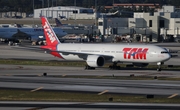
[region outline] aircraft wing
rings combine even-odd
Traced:
[[[113,58],[113,56],[100,54],[96,54],[79,52],[65,51],[56,51],[46,48],[40,48],[40,46],[31,46],[21,45],[19,46],[12,46],[12,48],[16,49],[25,50],[32,51],[36,52],[45,53],[51,54],[51,52],[57,52],[62,54],[63,55],[71,55],[69,54],[74,55],[76,55],[80,57],[81,58],[86,59],[88,55],[93,55],[102,56],[106,59],[104,60],[109,60]]]
[[[76,55],[80,57],[81,58],[82,58],[86,59],[88,55],[94,55],[101,56],[105,58],[105,60],[109,60],[113,58],[115,56],[108,55],[98,54],[86,53],[88,52],[84,53],[86,52],[82,53],[84,52],[79,52],[65,51],[54,51],[48,50],[52,52],[57,52],[62,54],[65,55],[71,55],[69,54],[74,55]]]
[[[25,50],[37,52],[42,53],[49,53],[52,52],[48,49],[43,49],[39,47],[41,46],[28,46],[24,45],[20,45],[18,46],[13,46],[10,48],[21,50]]]

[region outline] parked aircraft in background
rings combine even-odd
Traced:
[[[56,27],[69,26],[68,24],[62,24],[61,21],[57,18],[55,18]],[[71,25],[71,27],[72,27],[72,26]]]
[[[61,58],[65,60],[75,60],[86,61],[87,63],[86,69],[94,69],[97,67],[102,67],[105,63],[110,61],[114,64],[110,66],[108,66],[112,69],[116,69],[120,67],[116,64],[120,62],[124,62],[133,63],[133,65],[134,65],[142,67],[142,66],[146,66],[150,63],[154,63],[156,62],[158,66],[157,70],[161,72],[161,66],[163,63],[171,58],[171,56],[167,49],[157,46],[153,45],[135,44],[132,45],[128,44],[78,44],[72,43],[74,44],[64,43],[62,44],[57,37],[55,33],[50,25],[46,17],[41,17],[42,25],[46,39],[46,44],[45,46],[41,46],[41,48],[47,50],[53,55],[57,57]]]
[[[67,29],[65,28],[74,29],[74,26],[73,25],[63,24],[61,22],[58,18],[55,18],[56,27],[60,27],[61,29],[65,29],[63,28]]]
[[[31,41],[35,41],[39,39],[44,38],[43,35],[44,37],[44,32],[42,28],[25,27],[18,28],[16,27],[8,27],[6,28],[0,28],[0,38],[7,39],[11,41],[17,41],[17,39],[30,38]],[[54,27],[53,29],[58,37],[59,38],[63,37],[63,36],[67,35],[67,33],[61,29],[57,27]]]
[[[67,16],[61,16],[59,13],[59,18],[62,20],[69,20],[65,17]]]
[[[56,27],[60,27],[65,25],[61,23],[60,20],[57,19],[59,18],[55,18]],[[67,25],[67,24],[66,23],[66,25]]]

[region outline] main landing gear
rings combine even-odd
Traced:
[[[157,71],[161,71],[162,69],[161,70],[161,65],[165,64],[163,63],[165,62],[158,62],[157,64],[158,66]]]
[[[115,70],[119,70],[120,68],[120,66],[117,66],[117,62],[113,62],[113,65],[111,65],[110,64],[109,69]]]
[[[91,67],[88,65],[86,65],[85,68],[85,70],[95,70],[95,67]]]

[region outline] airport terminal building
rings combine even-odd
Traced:
[[[125,35],[123,34],[130,35],[130,36],[138,41],[143,42],[156,42],[169,41],[173,41],[177,38],[180,38],[180,11],[173,6],[163,6],[163,8],[157,12],[151,13],[139,12],[135,12],[133,17],[131,18],[121,18],[119,17],[115,18],[103,16],[99,17],[100,15],[95,14],[93,9],[89,8],[78,7],[72,6],[58,6],[56,7],[52,7],[39,9],[35,9],[34,12],[34,18],[38,18],[42,15],[47,17],[50,18],[56,18],[75,19],[94,19],[98,16],[98,28],[101,35]]]
[[[90,8],[86,8],[73,6],[58,6],[56,7],[51,7],[47,8],[35,9],[34,12],[34,18],[38,18],[42,15],[43,16],[45,16],[49,18],[58,18],[62,17],[60,18],[71,19],[95,19],[95,15],[94,10]]]
[[[163,8],[157,12],[151,13],[144,13],[146,12],[138,13],[134,13],[134,17],[132,18],[99,18],[98,21],[98,27],[100,30],[101,34],[106,35],[114,34],[119,35],[128,34],[135,39],[140,39],[137,41],[144,42],[155,42],[170,41],[174,41],[175,39],[180,37],[180,11],[176,10],[174,6],[163,6]]]

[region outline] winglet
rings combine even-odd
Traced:
[[[21,28],[23,27],[21,25],[16,23],[16,27]]]
[[[43,30],[44,28],[44,33],[46,40],[46,45],[49,46],[57,46],[60,42],[58,38],[50,25],[47,19],[47,18],[42,16],[41,18],[42,26]]]

